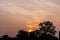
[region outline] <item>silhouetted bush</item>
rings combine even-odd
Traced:
[[[27,32],[23,30],[19,30],[17,35],[15,36],[18,38],[11,38],[7,35],[3,35],[3,38],[1,39],[0,37],[0,40],[54,40],[58,40],[58,38],[54,36],[56,32],[55,27],[52,22],[48,21],[46,21],[39,24],[39,28],[40,26],[39,30],[36,30],[32,32]]]

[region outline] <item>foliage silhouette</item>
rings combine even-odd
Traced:
[[[3,35],[3,38],[9,38],[9,36],[7,35]]]
[[[39,24],[40,28],[40,33],[42,34],[43,33],[49,35],[47,34],[54,35],[55,35],[56,31],[55,32],[55,27],[52,22],[48,21],[46,21],[44,22]]]
[[[19,40],[25,40],[23,39],[27,40],[26,39],[28,36],[28,32],[21,30],[20,30],[17,35],[16,35]]]
[[[2,39],[2,40],[58,40],[58,38],[54,36],[56,32],[55,29],[55,27],[52,22],[48,21],[45,21],[39,24],[39,28],[40,26],[39,30],[36,30],[32,32],[27,32],[23,30],[19,30],[17,35],[16,36],[17,38],[13,39],[15,38],[11,38],[7,35],[4,35]],[[0,39],[1,40],[1,37]],[[4,38],[5,39],[3,39],[3,38]]]

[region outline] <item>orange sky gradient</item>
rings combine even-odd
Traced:
[[[16,35],[18,31],[22,29],[23,30],[31,30],[29,31],[34,30],[35,30],[39,28],[38,26],[40,25],[37,25],[41,22],[48,20],[53,22],[56,27],[56,30],[59,31],[60,29],[60,0],[0,0],[0,36],[4,34],[7,34],[13,37],[14,36]],[[58,32],[56,35],[58,36]]]

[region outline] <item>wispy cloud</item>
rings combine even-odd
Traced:
[[[31,24],[34,25],[34,22],[36,24],[39,23],[39,20],[41,21],[42,20],[42,21],[49,20],[53,21],[54,23],[57,26],[57,29],[59,28],[60,25],[59,25],[59,22],[60,22],[60,0],[0,0],[0,28],[3,28],[0,30],[1,31],[1,30],[6,30],[4,33],[5,33],[6,31],[11,35],[11,34],[14,34],[14,33],[9,32],[7,30],[9,30],[9,29],[7,29],[9,27],[9,28],[15,28],[11,30],[15,30],[16,33],[16,26],[23,26],[23,25],[26,26],[27,24]],[[20,27],[20,29],[24,29],[25,27],[23,27],[22,28]],[[5,26],[7,27],[4,27],[2,25],[6,24]],[[19,30],[19,28],[17,28],[17,30]],[[1,32],[0,34],[2,34]],[[8,22],[6,23],[6,22]],[[7,24],[7,23],[9,23]],[[30,22],[29,22],[30,21]],[[5,23],[4,22],[5,22]],[[2,24],[1,23],[2,23]],[[58,25],[57,24],[58,24]],[[8,25],[9,25],[9,26]],[[4,29],[5,28],[5,29]],[[7,30],[6,30],[7,29]]]

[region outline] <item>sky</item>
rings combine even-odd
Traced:
[[[31,29],[34,30],[38,29],[38,24],[41,22],[49,20],[49,21],[53,22],[56,27],[56,30],[59,31],[60,29],[60,0],[0,0],[0,36],[4,34],[7,34],[11,36],[15,36],[19,30],[27,30]],[[56,35],[58,36],[58,32]]]

